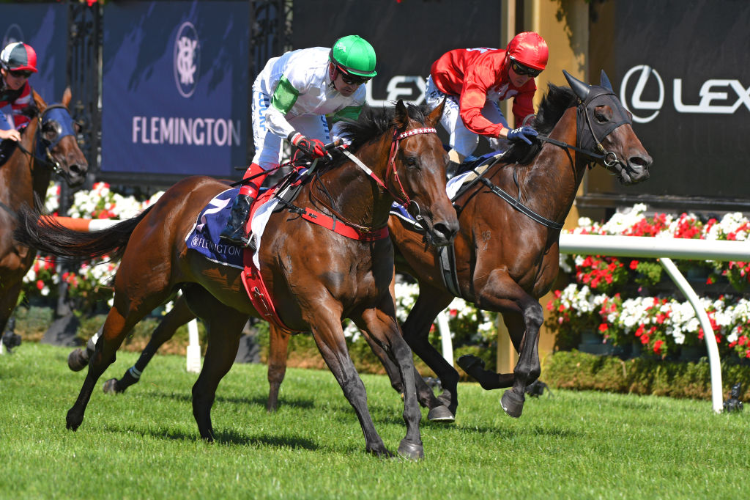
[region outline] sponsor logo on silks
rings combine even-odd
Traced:
[[[746,89],[742,83],[735,79],[709,79],[703,83],[698,94],[699,100],[697,104],[684,104],[682,78],[675,78],[672,83],[672,99],[674,108],[678,113],[693,114],[734,114],[743,104],[750,111],[750,87]],[[656,70],[647,65],[639,65],[630,69],[624,76],[620,93],[622,103],[633,115],[633,121],[640,123],[648,123],[655,119],[665,104],[666,90],[663,79]],[[647,100],[643,98],[645,91],[656,90],[656,100]]]
[[[18,24],[11,24],[6,31],[3,37],[2,44],[0,46],[0,50],[10,44],[22,41],[24,41],[24,37],[23,32]]]
[[[178,30],[175,38],[174,51],[174,72],[176,85],[180,95],[186,98],[190,97],[194,92],[196,88],[198,79],[200,64],[200,45],[197,33],[192,23],[188,22],[184,22]]]

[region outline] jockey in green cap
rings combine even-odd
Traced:
[[[279,165],[281,140],[286,138],[298,149],[312,158],[325,156],[324,144],[340,138],[338,132],[341,119],[357,120],[366,98],[365,82],[376,75],[376,53],[367,41],[355,34],[339,38],[330,49],[321,47],[295,50],[269,60],[253,84],[252,120],[255,155],[244,176],[248,180],[241,188],[233,203],[231,217],[220,238],[245,246],[250,242],[245,227],[250,208],[268,172]],[[333,126],[329,131],[328,120]]]

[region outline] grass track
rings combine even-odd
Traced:
[[[528,399],[521,419],[510,419],[499,407],[500,392],[485,392],[476,384],[461,384],[458,421],[449,427],[423,421],[422,430],[426,459],[416,464],[398,459],[382,460],[366,455],[358,420],[329,371],[289,370],[282,389],[280,412],[270,416],[264,410],[267,386],[265,365],[236,365],[221,383],[212,415],[218,441],[212,446],[199,441],[189,398],[196,375],[186,373],[184,357],[157,356],[140,383],[116,398],[95,390],[82,426],[76,433],[65,430],[65,414],[77,396],[85,372],[71,373],[66,366],[68,350],[25,342],[13,356],[0,356],[0,499],[59,498],[121,499],[335,498],[391,499],[512,498],[750,498],[750,414],[713,415],[710,402],[556,390],[552,398]],[[373,419],[387,446],[394,452],[405,433],[401,402],[384,376],[363,376]],[[136,360],[136,354],[122,353],[100,382],[120,375]]]

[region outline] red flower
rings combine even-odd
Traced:
[[[636,270],[639,263],[640,262],[636,260],[632,260],[629,267],[630,267],[631,270]]]
[[[42,280],[38,280],[36,283],[37,288],[41,291],[44,287],[45,286],[43,281]]]
[[[657,354],[662,354],[661,350],[664,343],[662,340],[656,340],[653,347],[653,351]]]
[[[601,323],[599,326],[599,331],[603,333],[607,331],[608,330],[608,326],[607,323]]]

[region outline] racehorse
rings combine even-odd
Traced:
[[[442,106],[425,117],[418,108],[398,102],[392,117],[363,116],[359,122],[348,124],[352,147],[345,157],[308,175],[296,199],[270,217],[259,252],[260,272],[283,324],[291,330],[311,331],[322,355],[358,416],[366,440],[366,450],[379,456],[390,456],[369,415],[364,387],[347,352],[341,321],[350,317],[398,368],[408,389],[404,398],[404,418],[408,432],[399,445],[399,453],[412,459],[424,456],[419,429],[420,414],[416,395],[412,355],[399,330],[389,286],[393,272],[393,247],[385,229],[393,200],[401,202],[421,219],[434,245],[448,245],[458,230],[457,216],[445,192],[446,155],[434,128],[442,112]],[[189,177],[169,189],[156,204],[135,218],[95,233],[82,233],[66,229],[32,211],[23,211],[17,238],[53,255],[91,258],[108,253],[122,258],[114,283],[115,295],[78,398],[66,417],[67,428],[75,430],[81,425],[92,390],[132,327],[179,288],[193,312],[204,321],[209,338],[203,369],[193,388],[193,412],[201,437],[213,442],[214,436],[210,413],[218,384],[233,364],[242,328],[250,315],[261,316],[243,289],[241,271],[214,263],[187,249],[184,240],[201,209],[228,185],[207,177]],[[302,217],[311,207],[357,234],[348,238]]]
[[[486,390],[511,387],[501,397],[501,406],[511,417],[520,417],[525,399],[524,391],[540,374],[538,351],[539,330],[543,322],[543,311],[538,299],[549,291],[559,272],[559,236],[587,167],[599,164],[611,171],[624,185],[647,181],[652,160],[633,130],[631,115],[620,103],[604,71],[599,86],[590,86],[563,72],[571,88],[550,85],[534,122],[541,139],[530,146],[519,141],[473,181],[461,189],[453,199],[459,218],[460,230],[453,244],[455,259],[454,287],[446,280],[438,249],[424,246],[424,233],[394,215],[388,220],[391,238],[396,248],[396,270],[418,279],[420,294],[402,327],[405,339],[414,352],[435,372],[444,390],[437,398],[421,377],[417,377],[419,402],[431,409],[430,420],[453,421],[458,404],[457,389],[459,374],[428,341],[429,330],[438,315],[457,295],[482,309],[501,313],[519,358],[513,373],[499,374],[484,369],[484,362],[474,356],[462,356],[457,363]],[[289,336],[279,329],[272,329],[269,356],[270,405],[275,404],[284,374]],[[395,390],[403,392],[407,382],[399,379],[398,370],[379,352]]]
[[[53,173],[63,176],[70,186],[80,185],[85,180],[88,164],[77,143],[75,125],[67,109],[71,99],[71,91],[66,89],[61,103],[48,106],[37,93],[33,92],[35,116],[24,129],[19,143],[6,142],[3,146],[15,148],[0,170],[0,333],[4,329],[16,306],[23,280],[37,253],[13,239],[13,231],[16,226],[16,214],[22,205],[34,206],[35,198],[43,201]]]
[[[647,180],[652,160],[633,131],[629,112],[623,109],[604,72],[600,86],[589,86],[564,73],[572,88],[551,86],[540,107],[535,126],[543,136],[542,141],[530,147],[518,142],[479,178],[458,193],[454,200],[461,228],[454,244],[458,295],[486,310],[501,312],[515,348],[521,354],[513,374],[498,374],[485,370],[481,359],[471,356],[459,357],[458,364],[487,390],[514,386],[503,397],[502,406],[510,416],[521,416],[525,388],[539,376],[540,369],[537,349],[539,329],[543,321],[543,312],[538,299],[549,291],[558,273],[559,255],[559,232],[572,204],[587,166],[594,162],[612,171],[624,185]],[[441,380],[444,392],[437,398],[420,377],[416,377],[420,403],[429,408],[428,420],[453,421],[458,404],[457,393],[458,373],[427,340],[430,327],[437,316],[456,296],[445,282],[437,249],[423,245],[424,235],[398,217],[391,216],[389,222],[390,235],[396,248],[396,270],[417,278],[421,293],[401,330],[414,352],[422,358]],[[274,411],[277,406],[279,389],[285,374],[289,333],[271,324],[268,364],[269,395],[267,410]],[[178,301],[173,312],[160,324],[136,366],[141,371],[157,348],[172,336],[177,327],[193,318]],[[379,355],[396,390],[403,393],[404,385],[397,368],[371,343],[374,351]],[[138,380],[127,371],[121,380],[111,379],[105,388],[106,392],[121,392]],[[501,196],[508,192],[515,193],[513,206]]]

